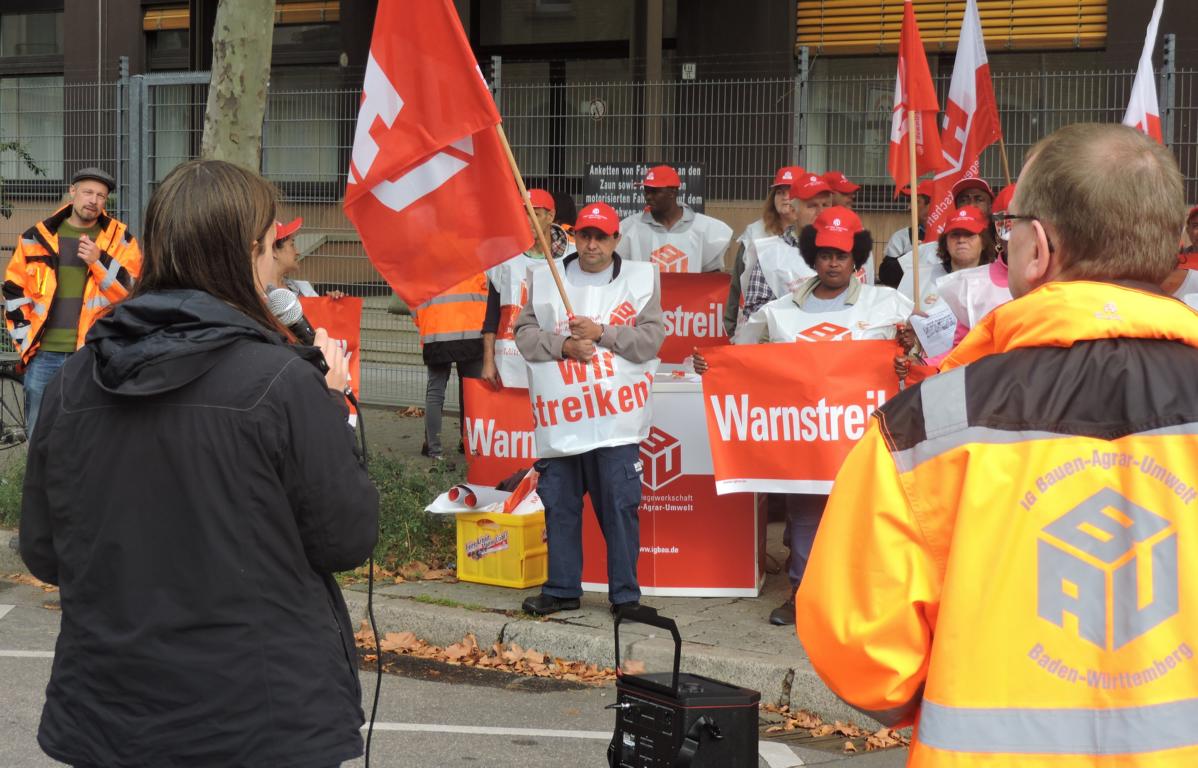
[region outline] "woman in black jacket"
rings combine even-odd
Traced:
[[[29,450],[20,529],[21,554],[34,576],[61,587],[62,624],[37,740],[47,755],[79,767],[188,766],[326,768],[362,754],[362,715],[352,628],[332,573],[362,564],[376,542],[378,501],[346,421],[344,357],[318,331],[316,348],[290,345],[262,296],[273,269],[275,192],[263,178],[226,162],[194,160],[175,169],[157,190],[146,212],[144,275],[133,296],[98,322],[46,391],[39,428]],[[326,376],[317,368],[322,352],[330,370]]]

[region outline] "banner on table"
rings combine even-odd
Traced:
[[[703,378],[703,399],[718,494],[741,492],[828,493],[844,458],[866,430],[871,414],[897,391],[898,383],[892,364],[897,349],[894,341],[848,341],[833,343],[791,343],[730,346],[704,352],[711,368]]]
[[[723,325],[723,312],[729,289],[730,275],[723,273],[705,273],[691,274],[662,272],[661,277],[661,300],[666,336],[658,358],[664,363],[682,363],[696,349],[729,344]]]
[[[357,297],[344,297],[336,299],[329,297],[311,297],[301,296],[299,299],[305,316],[313,328],[323,328],[328,332],[329,338],[342,344],[347,358],[350,379],[349,384],[356,398],[361,399],[360,381],[360,343],[363,300]]]
[[[494,486],[517,471],[531,467],[537,458],[533,419],[527,389],[506,387],[496,390],[480,379],[467,378],[462,381],[463,385],[467,479],[471,483]]]

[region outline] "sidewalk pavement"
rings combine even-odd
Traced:
[[[792,627],[770,626],[767,619],[769,612],[785,600],[790,587],[784,572],[767,576],[760,598],[644,597],[641,602],[675,621],[683,640],[680,670],[760,691],[762,704],[778,704],[811,711],[830,722],[842,719],[870,729],[882,727],[836,698],[816,675]],[[606,666],[614,666],[613,623],[605,593],[584,593],[579,610],[561,612],[544,619],[529,616],[520,610],[522,600],[539,592],[539,588],[522,590],[463,582],[409,581],[398,584],[376,583],[373,604],[379,633],[407,631],[432,644],[446,646],[473,632],[480,646],[514,643],[558,657]],[[648,671],[670,671],[674,644],[668,634],[640,624],[621,624],[622,660],[630,655],[645,662]],[[344,588],[355,629],[366,617],[367,589],[362,583]],[[785,563],[785,550],[781,541],[782,523],[770,523],[767,550],[775,563]]]

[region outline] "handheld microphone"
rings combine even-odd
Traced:
[[[275,288],[268,294],[269,309],[274,316],[295,335],[299,342],[310,346],[314,344],[314,330],[303,314],[303,309],[296,295],[285,288]]]

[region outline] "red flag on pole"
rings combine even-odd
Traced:
[[[410,0],[379,3],[363,88],[344,203],[344,212],[359,232],[369,259],[391,286],[411,307],[420,304],[451,286],[525,250],[533,239],[512,172],[494,126],[501,121],[450,0]]]
[[[939,138],[935,126],[939,106],[911,0],[904,2],[904,14],[899,52],[888,166],[896,185],[895,197],[904,185],[915,186],[915,180],[923,173],[939,171],[944,165]],[[916,148],[916,168],[911,170],[906,139],[908,131],[912,131]],[[914,127],[908,125],[908,110],[915,110]]]
[[[1147,31],[1145,43],[1134,80],[1129,105],[1123,123],[1145,133],[1159,143],[1164,143],[1160,116],[1160,109],[1154,79],[1152,60],[1159,23],[1163,8],[1163,0],[1157,0]]]
[[[979,160],[983,150],[1001,138],[1001,129],[976,0],[967,0],[958,45],[940,137],[943,157],[947,167],[935,176],[933,196],[925,228],[926,240],[935,239],[941,233],[945,220],[956,207],[951,192],[958,180],[980,176]]]

